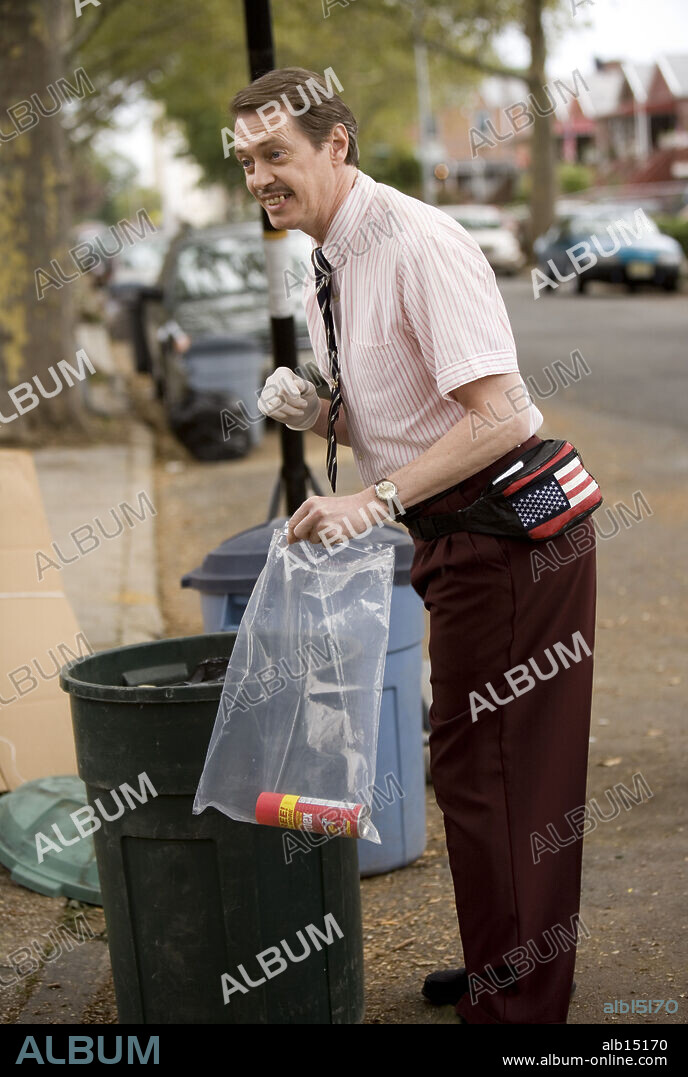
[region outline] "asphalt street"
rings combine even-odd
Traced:
[[[543,393],[551,393],[552,381],[544,371],[559,359],[572,369],[571,353],[578,349],[592,373],[558,391],[565,393],[566,402],[619,418],[635,419],[685,429],[688,424],[686,403],[688,383],[688,296],[684,293],[670,294],[647,288],[630,295],[621,288],[599,283],[589,284],[589,294],[578,295],[568,283],[535,299],[529,274],[514,279],[498,276],[498,285],[508,310],[517,346],[520,366],[526,380],[530,375]],[[553,373],[554,384],[562,384],[555,369]],[[536,404],[538,391],[529,382]]]

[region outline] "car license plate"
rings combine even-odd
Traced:
[[[626,271],[629,277],[636,278],[648,278],[654,276],[654,266],[652,263],[639,261],[632,261],[626,264]]]

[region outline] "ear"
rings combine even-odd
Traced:
[[[349,138],[347,130],[343,123],[338,123],[333,128],[330,135],[330,155],[333,163],[344,163],[348,152],[349,144]]]

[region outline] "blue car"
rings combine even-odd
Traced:
[[[683,258],[682,248],[675,239],[660,232],[655,222],[641,209],[630,209],[626,207],[586,206],[577,213],[563,217],[533,243],[538,269],[557,286],[564,281],[573,280],[578,293],[584,293],[590,281],[595,280],[624,284],[629,291],[635,291],[638,284],[652,284],[670,292],[677,289]],[[545,286],[540,290],[544,295],[555,289]]]

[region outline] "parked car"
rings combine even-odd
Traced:
[[[140,317],[136,307],[140,301],[142,288],[155,285],[158,280],[166,252],[171,238],[159,232],[127,247],[112,259],[111,270],[107,285],[107,324],[112,337],[125,339],[140,322]]]
[[[577,291],[582,294],[591,280],[625,284],[629,291],[634,291],[639,283],[648,283],[672,292],[676,290],[683,261],[683,252],[677,241],[661,232],[655,222],[646,213],[644,221],[636,221],[637,207],[631,208],[625,205],[615,207],[605,204],[583,206],[573,214],[557,220],[534,244],[538,267],[546,276],[556,279],[552,272],[550,261],[562,276],[568,276],[577,268],[568,252],[579,243],[587,242],[597,261],[576,274],[575,283]],[[625,230],[618,227],[619,220],[626,224]],[[542,295],[552,290],[544,288]],[[582,255],[582,247],[575,255]]]
[[[511,204],[502,211],[507,215],[509,221],[513,226],[516,235],[523,251],[530,250],[534,239],[533,235],[531,207],[528,203]],[[586,208],[584,201],[571,196],[559,198],[555,201],[553,218],[555,222],[567,217],[579,214]]]
[[[491,205],[448,205],[440,207],[459,223],[475,238],[488,261],[496,272],[512,275],[518,272],[523,266],[525,259],[513,225],[499,208]]]
[[[151,373],[157,394],[163,401],[173,430],[195,454],[207,459],[243,455],[262,438],[264,423],[256,407],[257,394],[271,368],[271,334],[267,279],[261,226],[258,221],[244,224],[185,230],[169,247],[156,287],[141,288],[141,355],[138,365]],[[301,282],[312,270],[310,259],[312,241],[302,232],[289,232],[289,260],[283,282],[284,296],[294,311],[297,333],[297,348],[308,348],[310,343],[301,300]],[[228,410],[239,419],[229,440],[222,437],[220,412]]]

